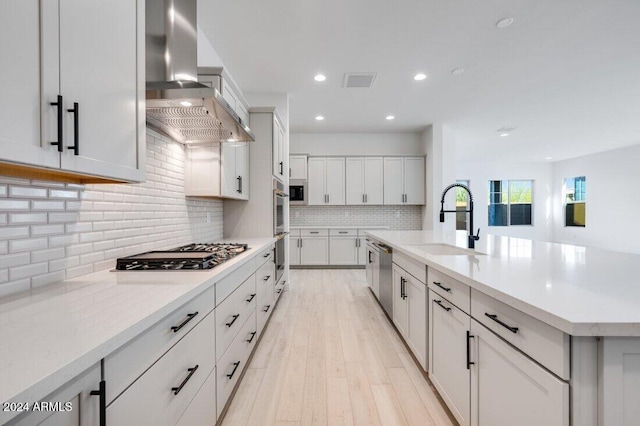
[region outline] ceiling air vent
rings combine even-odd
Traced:
[[[373,84],[378,73],[370,73],[345,73],[343,87],[348,88],[370,88]]]

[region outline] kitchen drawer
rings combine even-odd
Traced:
[[[300,237],[300,229],[290,229],[290,237]]]
[[[394,251],[392,255],[392,261],[416,278],[425,285],[426,282],[426,265],[410,257],[398,252]]]
[[[107,417],[109,425],[127,425],[138,424],[161,425],[174,425],[182,415],[215,366],[214,350],[214,340],[215,324],[214,317],[211,313],[203,320],[114,401],[107,407]],[[106,377],[108,389],[110,383]]]
[[[275,275],[275,265],[272,263],[267,263],[260,268],[256,274],[256,289],[257,297],[258,301],[262,300],[265,294],[272,291],[274,285]]]
[[[301,229],[300,232],[300,236],[303,237],[317,237],[328,236],[329,234],[329,230],[327,229]]]
[[[358,234],[357,229],[331,229],[330,231],[330,235],[333,236],[351,236],[356,237]]]
[[[226,352],[217,364],[216,368],[217,382],[216,386],[217,416],[219,418],[229,397],[233,390],[242,372],[246,367],[248,359],[256,343],[258,336],[256,326],[256,317],[255,312],[253,312]]]
[[[204,292],[176,310],[130,342],[105,358],[104,363],[105,380],[110,384],[106,387],[107,404],[121,393],[169,349],[183,337],[213,309],[214,297],[214,289],[210,288]]]
[[[248,318],[255,309],[257,305],[257,300],[255,275],[252,275],[222,303],[215,309],[216,325],[216,360],[220,359]]]
[[[272,286],[270,290],[262,299],[258,301],[256,314],[257,316],[257,321],[258,331],[261,335],[265,324],[267,320],[271,314],[275,306],[276,300],[275,286]]]
[[[254,259],[253,261],[247,262],[241,266],[234,272],[215,283],[215,305],[218,306],[223,301],[237,288],[249,278],[256,271],[257,267]]]
[[[213,419],[217,417],[216,404],[216,369],[215,367],[185,411],[185,412],[176,425],[177,426],[209,426],[213,425]]]
[[[476,290],[472,289],[471,294],[471,315],[479,322],[563,379],[570,379],[570,342],[569,335],[514,308]],[[488,315],[496,316],[492,320]]]
[[[427,272],[429,289],[443,297],[469,315],[471,309],[470,292],[470,287],[432,268],[428,268]]]
[[[256,261],[255,265],[256,269],[261,267],[265,262],[269,262],[269,261],[273,263],[274,250],[274,246],[272,245],[262,251],[255,257]]]

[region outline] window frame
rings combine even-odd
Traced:
[[[563,178],[562,190],[563,208],[564,224],[564,228],[586,228],[586,176],[587,175],[583,174],[578,176],[568,177]],[[570,204],[574,205],[578,204],[582,204],[584,207],[584,225],[571,225],[567,224],[567,206]],[[573,190],[575,195],[576,189],[575,181],[581,178],[584,184],[583,191],[580,191],[582,195],[581,200],[575,200],[575,196],[573,202],[568,202],[567,195],[568,195],[567,186],[567,181],[572,179],[573,183]]]
[[[506,206],[507,212],[507,220],[505,225],[497,225],[489,223],[489,214],[487,218],[487,226],[492,227],[514,227],[535,226],[534,204],[535,180],[533,179],[490,179],[488,182],[489,187],[488,196],[488,202],[487,207],[498,204]],[[531,188],[531,223],[527,224],[511,224],[511,182],[530,182]],[[501,203],[491,203],[491,194],[498,194],[494,191],[492,191],[492,182],[501,182],[501,185],[506,183],[506,191],[501,189],[500,193]],[[501,202],[506,198],[506,203]],[[526,203],[513,203],[516,204],[528,204]]]

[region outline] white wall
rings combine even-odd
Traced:
[[[412,133],[290,133],[290,153],[295,154],[307,154],[315,156],[332,155],[338,156],[379,155],[424,155],[425,153],[419,134]]]
[[[636,183],[640,181],[640,145],[629,147],[553,163],[554,207],[553,211],[554,223],[554,237],[557,242],[591,246],[599,246],[619,251],[640,253],[640,232],[638,228],[638,218],[640,214],[640,197],[635,187]],[[564,209],[562,197],[562,186],[564,177],[586,176],[586,228],[564,227]]]
[[[548,163],[512,162],[504,162],[499,159],[494,160],[483,158],[476,161],[464,162],[458,162],[456,166],[456,180],[470,180],[470,188],[474,197],[474,228],[481,228],[481,236],[488,233],[498,235],[510,236],[545,241],[553,241],[553,202],[554,190],[552,178],[552,165]],[[506,226],[502,227],[488,226],[488,180],[517,180],[534,180],[533,195],[533,226]],[[452,216],[446,220],[453,220]]]
[[[426,153],[426,203],[423,210],[423,230],[455,230],[455,216],[449,213],[445,218],[445,223],[439,223],[439,215],[441,194],[444,188],[456,181],[456,131],[450,127],[442,124],[433,124],[424,131],[421,136],[423,146]],[[454,198],[448,193],[444,209],[454,209]]]

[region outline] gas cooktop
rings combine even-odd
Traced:
[[[149,270],[203,270],[210,269],[249,249],[248,244],[236,243],[194,243],[169,250],[153,251],[138,254],[117,259],[116,270],[125,270],[142,271]]]

